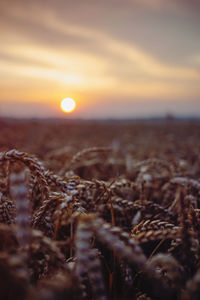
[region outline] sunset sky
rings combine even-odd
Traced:
[[[169,112],[177,115],[200,116],[200,0],[186,0],[40,0],[0,0],[0,115],[23,117],[29,117],[120,118],[162,116]],[[70,116],[63,113],[59,107],[61,99],[70,97],[76,100],[77,108]]]

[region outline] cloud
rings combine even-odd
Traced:
[[[5,34],[10,35],[10,39],[14,42],[27,40],[31,42],[40,43],[49,47],[70,48],[79,48],[83,50],[108,55],[105,51],[105,47],[96,40],[89,37],[78,35],[68,29],[68,24],[75,26],[92,29],[106,34],[117,40],[134,45],[161,61],[165,61],[166,63],[180,65],[185,63],[185,56],[190,55],[194,48],[200,49],[199,34],[200,19],[194,16],[198,10],[193,10],[193,15],[181,16],[173,15],[173,13],[166,10],[163,6],[167,3],[179,3],[179,7],[186,7],[186,1],[171,1],[159,1],[162,8],[160,11],[149,11],[148,5],[135,0],[127,0],[91,1],[87,0],[83,1],[36,1],[25,1],[24,3],[16,0],[9,4],[4,4],[4,12],[1,17],[0,22],[0,29],[2,27],[1,40]],[[57,30],[56,25],[59,21],[64,30]],[[8,37],[4,38],[7,42]],[[150,0],[147,3],[153,2]]]
[[[98,30],[71,24],[58,19],[56,17],[52,18],[48,18],[48,24],[46,18],[40,19],[37,25],[40,29],[40,31],[45,30],[47,31],[47,37],[51,32],[52,38],[51,42],[56,44],[51,46],[62,54],[64,54],[59,42],[57,43],[54,41],[54,37],[60,36],[63,44],[69,40],[69,36],[73,37],[71,44],[74,48],[72,52],[80,52],[82,47],[84,51],[84,43],[89,44],[88,51],[90,48],[90,61],[94,55],[95,52],[97,58],[106,61],[107,57],[114,60],[120,59],[124,63],[125,61],[131,66],[146,74],[161,78],[197,79],[199,75],[198,71],[193,68],[177,67],[162,62],[138,47],[132,43],[128,43],[114,38],[108,34]],[[49,55],[43,52],[47,51],[48,53],[53,51],[44,48],[45,51],[39,53],[37,47],[32,46],[32,52],[37,56],[41,58],[45,61]],[[30,54],[30,48],[27,52],[25,45],[24,50],[20,50],[22,55],[25,57]],[[19,56],[20,54],[16,45],[12,50],[15,54],[18,51]],[[73,56],[69,51],[65,51],[66,55]],[[24,17],[23,13],[19,11],[19,16]],[[76,40],[78,44],[76,49],[76,43],[72,42]],[[102,53],[97,50],[100,46]],[[41,43],[41,41],[36,40],[35,42]],[[34,20],[29,17],[30,22]],[[26,17],[23,22],[27,22]],[[34,43],[34,34],[32,37]],[[47,23],[48,25],[48,31],[47,28]]]
[[[48,101],[52,102],[68,94],[84,98],[86,103],[106,101],[108,97],[113,104],[117,98],[142,99],[176,99],[181,98],[198,99],[200,73],[198,59],[187,59],[195,53],[199,53],[200,47],[197,25],[199,21],[195,17],[191,19],[191,15],[195,16],[195,3],[191,5],[190,15],[185,9],[188,4],[183,0],[182,10],[177,13],[176,8],[180,6],[179,1],[149,0],[138,1],[134,0],[86,1],[19,1],[9,2],[0,2],[1,7],[0,30],[1,38],[0,61],[0,75],[2,79],[0,83],[1,96],[0,101],[4,99],[15,100]],[[187,17],[185,22],[185,13]]]

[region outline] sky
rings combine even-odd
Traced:
[[[55,117],[78,118],[126,118],[164,116],[169,113],[179,116],[200,116],[200,0],[64,0],[0,0],[0,115],[20,117]],[[73,98],[77,104],[76,110],[69,115],[64,114],[60,108],[60,101],[67,97]]]

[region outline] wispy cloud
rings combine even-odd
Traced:
[[[175,32],[170,27],[172,47],[164,55],[162,43],[164,38],[155,27],[153,16],[157,15],[157,22],[163,29],[167,19],[162,20],[163,10],[167,6],[167,14],[172,10],[175,14],[180,1],[172,1],[154,0],[146,1],[116,0],[114,9],[108,18],[108,9],[114,5],[114,1],[85,1],[85,7],[79,0],[77,6],[70,1],[65,6],[65,1],[47,1],[45,5],[37,0],[24,2],[20,1],[12,2],[12,8],[7,4],[1,2],[2,14],[0,21],[1,46],[0,53],[0,75],[3,79],[0,83],[0,101],[12,99],[18,101],[24,100],[52,102],[65,95],[77,95],[87,102],[94,101],[107,101],[108,97],[114,103],[114,97],[127,97],[127,103],[131,103],[128,99],[156,99],[162,100],[183,98],[196,99],[200,97],[199,85],[200,73],[198,56],[192,53],[200,53],[200,44],[195,36],[184,36],[184,27]],[[147,48],[146,34],[143,28],[148,31],[148,23],[152,28],[152,32],[157,32],[157,40],[154,46],[149,37]],[[135,10],[138,11],[138,15],[150,17],[146,12],[151,10],[152,14],[147,23],[136,15]],[[142,31],[129,27],[126,34],[123,22],[131,25],[140,26]],[[176,24],[182,24],[182,14],[180,18],[180,23],[176,23],[179,18],[172,15],[169,19],[169,27],[171,19]],[[195,8],[199,8],[198,3],[191,1],[191,9],[196,14]],[[187,53],[181,54],[181,44],[186,45]],[[182,10],[186,13],[187,2],[183,1]],[[116,24],[117,16],[120,16],[120,24]],[[190,25],[196,31],[195,22]],[[136,17],[133,24],[131,13]],[[177,44],[178,37],[182,43]],[[173,43],[176,50],[172,52]],[[176,60],[179,52],[181,58]],[[106,28],[104,24],[104,15],[105,16]],[[81,21],[76,22],[79,16]],[[170,40],[170,35],[165,38]],[[131,34],[132,30],[134,34],[132,38]],[[95,24],[95,14],[97,19]]]

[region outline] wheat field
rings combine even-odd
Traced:
[[[168,120],[156,121],[83,121],[17,120],[1,119],[0,124],[0,299],[22,300],[109,299],[133,299],[137,300],[164,299],[200,299],[200,122]]]

